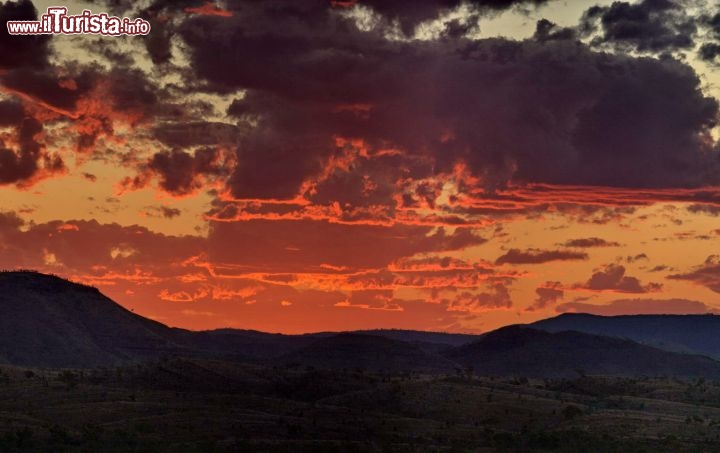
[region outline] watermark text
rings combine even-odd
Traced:
[[[7,32],[12,35],[70,34],[91,34],[109,36],[134,35],[147,35],[150,31],[151,27],[149,22],[140,18],[133,19],[110,16],[106,13],[93,14],[90,10],[84,10],[80,15],[67,15],[67,7],[56,6],[47,8],[47,12],[41,16],[39,21],[7,21]]]

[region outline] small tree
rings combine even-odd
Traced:
[[[580,408],[574,405],[567,405],[563,410],[563,415],[567,420],[571,420],[579,416],[583,415],[583,410]]]

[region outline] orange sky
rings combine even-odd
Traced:
[[[284,9],[252,3],[158,2],[122,11],[73,1],[66,4],[72,14],[86,8],[150,20],[153,28],[148,37],[0,36],[0,267],[36,269],[94,285],[127,309],[170,325],[194,329],[229,327],[289,333],[370,328],[397,328],[474,332],[548,317],[564,311],[588,311],[602,314],[716,312],[720,290],[720,160],[718,156],[718,61],[698,56],[702,47],[720,40],[720,31],[712,28],[713,5],[653,11],[649,2],[630,2],[654,36],[617,37],[609,20],[578,25],[593,2],[540,2],[539,8],[519,0],[510,9],[493,9],[481,0],[462,4],[422,0],[414,8],[372,0],[342,3],[316,0]],[[32,19],[32,4],[24,0],[0,5],[2,20]],[[603,1],[596,15],[620,14]],[[672,25],[686,20],[696,26],[690,33]],[[49,4],[34,2],[41,13]]]

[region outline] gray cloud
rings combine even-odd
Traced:
[[[689,272],[670,275],[666,278],[676,280],[685,280],[705,287],[717,293],[720,293],[720,256],[716,255],[710,255],[703,264],[698,266]]]
[[[458,37],[429,42],[397,42],[385,40],[382,30],[359,31],[353,22],[332,10],[307,8],[283,10],[281,14],[268,6],[243,4],[242,13],[229,18],[199,17],[188,20],[180,33],[192,52],[195,72],[219,91],[242,88],[250,92],[229,111],[243,124],[257,125],[247,129],[237,152],[238,166],[229,183],[237,197],[294,197],[303,181],[318,175],[326,161],[338,153],[334,136],[362,139],[370,148],[398,148],[407,160],[425,158],[431,163],[417,172],[448,171],[457,161],[465,161],[490,190],[509,181],[636,187],[699,186],[718,180],[717,157],[706,138],[718,115],[718,102],[701,94],[699,78],[689,66],[672,59],[653,59],[595,52],[581,43],[563,40],[517,42],[500,39],[471,41]]]
[[[606,304],[593,304],[578,302],[570,302],[561,304],[556,307],[556,311],[561,312],[570,312],[587,313],[605,316],[612,316],[636,314],[703,314],[715,311],[703,302],[684,299],[623,299],[612,301]]]
[[[566,241],[563,245],[566,247],[578,247],[582,248],[599,247],[617,247],[621,245],[617,242],[613,241],[608,241],[604,239],[596,237],[591,237],[587,238],[582,238],[574,239]]]
[[[616,1],[606,7],[595,6],[586,11],[583,20],[583,29],[587,32],[595,27],[598,20],[602,35],[594,40],[594,44],[604,43],[626,50],[636,50],[642,52],[659,52],[693,48],[695,44],[694,40],[698,31],[695,18],[690,16],[686,12],[686,8],[682,3],[671,0],[643,0],[635,3]]]
[[[534,311],[542,309],[556,303],[564,297],[564,291],[561,282],[555,281],[556,282],[550,281],[543,286],[539,287],[535,290],[537,297],[531,306],[526,309],[528,311]]]
[[[610,264],[603,269],[595,272],[585,284],[579,285],[575,287],[585,289],[596,291],[606,291],[630,293],[643,293],[657,291],[663,286],[657,283],[650,283],[644,286],[637,277],[627,276],[625,266],[614,264]]]
[[[583,260],[587,260],[588,256],[586,253],[573,251],[561,250],[550,250],[530,249],[526,250],[512,249],[495,260],[495,264],[540,264],[552,261]]]

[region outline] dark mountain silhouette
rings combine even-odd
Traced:
[[[173,332],[175,341],[184,346],[187,350],[191,350],[200,355],[212,355],[221,358],[256,362],[278,357],[304,346],[311,344],[317,338],[312,335],[292,335],[274,334],[248,330],[222,329],[198,332],[175,328]]]
[[[369,330],[357,331],[357,333],[380,336],[413,344],[425,351],[431,353],[441,353],[453,347],[462,346],[478,339],[479,335],[420,331],[396,329],[378,329],[376,330]]]
[[[720,377],[720,363],[705,357],[669,352],[626,339],[569,331],[551,333],[524,326],[511,326],[479,336],[398,330],[380,330],[341,333],[329,332],[301,335],[271,334],[248,330],[223,329],[200,332],[171,328],[128,311],[94,288],[40,273],[19,271],[0,273],[0,363],[44,367],[90,367],[137,362],[171,356],[274,365],[290,363],[325,368],[396,372],[406,371],[447,372],[459,367],[472,366],[478,374],[544,376],[571,376],[581,369],[590,374],[631,375],[635,374]],[[606,318],[594,316],[568,315],[545,321],[547,329],[596,328],[609,335],[633,337],[645,342],[669,344],[684,350],[718,351],[714,327],[719,322],[715,316],[649,316]]]
[[[710,314],[704,315],[638,315],[604,316],[585,314],[566,313],[556,317],[539,321],[528,326],[550,332],[556,332],[570,330],[629,339],[659,348],[677,352],[683,352],[706,355],[720,360],[720,316]]]
[[[173,329],[175,333],[175,340],[190,348],[205,351],[213,351],[227,355],[237,355],[241,352],[240,357],[258,360],[281,357],[291,352],[310,345],[318,340],[335,336],[346,332],[322,332],[298,335],[273,334],[251,330],[231,329],[220,329],[198,332],[192,332],[181,329]],[[436,354],[477,339],[478,335],[455,334],[436,332],[384,329],[356,331],[352,333],[375,336],[409,343],[427,353]]]
[[[520,375],[532,377],[573,377],[580,373],[610,375],[641,375],[656,376],[665,375],[693,377],[700,376],[716,378],[720,376],[720,362],[701,356],[669,352],[623,339],[570,331],[552,333],[523,326],[508,326],[489,333],[476,342],[453,349],[446,354],[448,358],[465,366],[472,366],[475,372],[482,375]]]
[[[322,368],[349,369],[357,368],[366,370],[390,372],[413,371],[440,372],[451,370],[455,368],[455,364],[438,355],[426,352],[418,346],[406,342],[375,335],[369,335],[365,333],[352,333],[348,332],[318,339],[309,345],[282,357],[280,361],[284,363],[291,363]]]
[[[90,367],[102,365],[112,365],[168,355],[197,356],[259,362],[273,360],[310,345],[319,339],[338,335],[332,332],[301,335],[272,334],[249,330],[223,329],[200,332],[171,328],[128,311],[92,287],[71,282],[58,277],[30,271],[0,272],[0,363],[30,366],[63,367]],[[380,330],[372,332],[377,336],[406,337],[429,351],[443,350],[473,338],[472,336],[426,332]],[[418,348],[408,344],[408,351]]]
[[[219,357],[237,360],[250,360],[278,356],[313,340],[309,338],[304,342],[288,336],[246,331],[225,330],[197,332],[171,328],[128,311],[92,287],[70,282],[61,278],[34,272],[0,272],[0,363],[30,366],[61,367],[89,367],[133,362],[168,355]]]
[[[83,366],[106,365],[152,357],[164,352],[178,351],[180,347],[172,341],[172,332],[168,327],[130,312],[103,295],[95,288],[69,282],[57,277],[31,272],[1,272],[0,277],[0,361],[11,364],[35,366]]]

